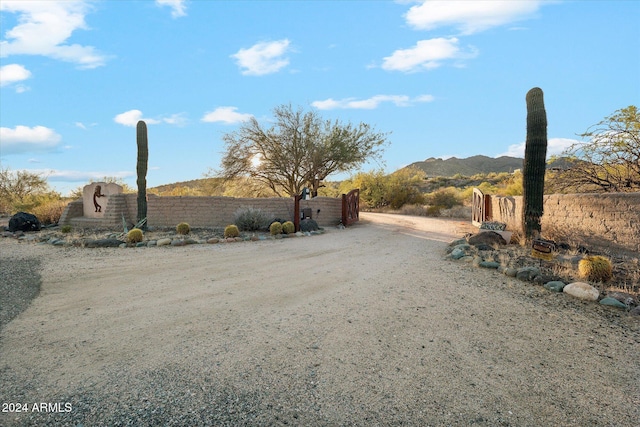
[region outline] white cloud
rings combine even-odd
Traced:
[[[0,152],[4,155],[31,152],[49,151],[55,149],[63,138],[52,129],[42,126],[29,127],[27,126],[17,126],[14,128],[0,127]]]
[[[95,68],[105,64],[107,57],[99,52],[92,46],[84,46],[77,44],[65,44],[75,30],[87,28],[84,18],[89,9],[88,3],[81,1],[36,0],[28,1],[3,0],[0,4],[0,11],[19,14],[18,25],[6,31],[4,35],[6,39],[0,42],[0,56],[4,57],[12,55],[41,55],[64,61],[76,63],[81,68]]]
[[[459,46],[459,40],[455,37],[451,38],[437,38],[419,41],[413,48],[396,50],[392,55],[384,58],[382,68],[391,71],[414,72],[433,69],[442,66],[445,61],[469,59],[477,56],[477,52],[474,48],[470,47],[468,52],[463,52]]]
[[[431,30],[442,27],[454,27],[464,34],[473,34],[494,27],[529,18],[537,12],[543,2],[536,0],[523,0],[519,1],[507,0],[486,0],[464,1],[436,0],[426,0],[422,4],[411,7],[405,16],[407,23],[413,28],[423,30]]]
[[[31,77],[31,72],[21,65],[17,64],[8,64],[0,67],[0,86],[4,86],[25,80]]]
[[[178,114],[173,114],[170,116],[162,119],[163,122],[169,124],[179,126],[183,126],[187,124],[188,120],[185,116],[185,114],[183,113],[176,113]]]
[[[581,142],[573,139],[563,138],[550,138],[547,143],[547,159],[554,155],[559,155],[566,149],[572,145]],[[522,142],[518,144],[514,144],[509,146],[506,152],[497,155],[496,157],[505,156],[518,157],[523,158],[525,153],[525,148],[526,142]]]
[[[430,102],[434,100],[433,95],[421,95],[415,98],[411,98],[405,95],[376,95],[370,98],[361,100],[353,98],[348,98],[337,100],[330,98],[326,100],[312,102],[311,105],[320,110],[345,109],[374,109],[384,102],[390,102],[399,107],[404,107],[423,102]]]
[[[177,18],[182,16],[186,16],[186,0],[154,0],[158,6],[169,6],[172,10],[171,14],[173,18]]]
[[[138,121],[143,120],[148,124],[158,124],[160,121],[153,119],[143,118],[143,115],[141,111],[136,109],[133,109],[117,115],[115,116],[114,121],[125,126],[134,127],[137,125]]]
[[[123,179],[135,176],[135,173],[131,171],[84,171],[66,170],[44,169],[32,169],[28,172],[45,176],[48,181],[69,182],[87,182],[93,180],[100,180],[106,177],[122,178]]]
[[[233,124],[243,122],[249,120],[253,117],[251,114],[245,113],[240,113],[236,112],[237,107],[226,106],[224,107],[219,107],[212,111],[207,113],[202,117],[201,121],[206,122],[222,122],[228,124]]]
[[[256,75],[256,76],[269,74],[277,72],[289,64],[289,59],[284,55],[289,51],[290,41],[287,39],[270,42],[260,42],[247,49],[241,49],[230,57],[236,59],[238,65],[242,70],[242,75]]]

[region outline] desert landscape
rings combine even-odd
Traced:
[[[634,426],[640,416],[639,361],[640,323],[622,311],[585,302],[486,270],[443,259],[448,243],[460,236],[460,221],[364,213],[359,223],[344,230],[328,229],[324,235],[267,241],[176,247],[130,248],[61,248],[0,239],[4,279],[14,287],[39,284],[39,294],[0,331],[0,393],[3,405],[0,424],[10,426],[35,425],[257,425],[586,426]]]

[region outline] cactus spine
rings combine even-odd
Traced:
[[[546,168],[547,133],[547,120],[544,106],[543,93],[540,88],[535,87],[526,94],[527,116],[527,131],[523,172],[523,229],[527,242],[537,236],[541,230],[541,223],[540,219],[543,214],[544,179]]]
[[[137,124],[136,131],[137,129],[137,185],[138,189],[137,202],[137,220],[140,221],[147,217],[146,183],[146,179],[148,159],[148,148],[147,127],[145,122],[141,120]]]

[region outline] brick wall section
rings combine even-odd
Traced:
[[[549,195],[544,197],[544,213],[542,219],[542,231],[550,231],[555,235],[601,248],[621,251],[640,252],[640,193],[611,193],[609,194],[591,194]],[[523,204],[521,196],[511,197],[491,196],[491,219],[509,224],[508,229],[522,231],[521,221]]]
[[[270,214],[273,218],[280,218],[284,220],[293,220],[294,212],[294,205],[293,198],[243,198],[221,197],[193,197],[189,196],[163,197],[148,194],[147,220],[149,226],[163,226],[172,227],[181,222],[187,222],[193,227],[223,227],[233,223],[235,213],[239,208],[246,207],[259,208]],[[68,223],[80,227],[110,227],[122,225],[122,214],[130,225],[135,223],[137,214],[137,194],[120,194],[109,196],[105,209],[104,219],[90,219],[82,217],[82,201],[71,202],[61,219],[60,224]],[[341,198],[318,197],[311,200],[301,202],[300,208],[311,208],[313,217],[322,226],[335,226],[341,221]],[[321,213],[316,213],[319,208]]]

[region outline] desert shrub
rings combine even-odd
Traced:
[[[426,215],[428,216],[435,217],[439,217],[441,213],[442,207],[440,206],[435,205],[433,206],[429,206],[426,210]]]
[[[471,206],[455,206],[448,209],[444,209],[440,211],[440,216],[448,218],[465,218],[470,219],[472,215],[472,211]]]
[[[301,231],[306,232],[314,231],[319,229],[318,223],[315,220],[308,218],[303,220],[300,223],[300,227]]]
[[[287,221],[282,224],[282,231],[286,234],[290,234],[295,232],[295,226],[292,221]]]
[[[65,225],[61,227],[61,232],[66,234],[71,232],[72,230],[72,229],[71,225]]]
[[[237,237],[240,235],[239,230],[237,226],[233,224],[226,226],[224,232],[224,237],[226,238],[233,237]]]
[[[426,197],[427,204],[431,206],[438,206],[442,209],[449,209],[455,206],[462,205],[462,202],[458,196],[457,190],[453,188],[443,188],[428,194]]]
[[[185,222],[180,222],[176,227],[176,231],[178,234],[185,235],[189,234],[191,230],[189,224]]]
[[[426,216],[426,210],[424,206],[419,204],[406,204],[400,208],[400,214],[406,215],[419,216]]]
[[[41,204],[33,207],[30,209],[30,213],[34,214],[43,225],[57,224],[68,203],[64,201],[60,200],[47,200]]]
[[[612,278],[612,263],[608,258],[601,256],[589,256],[580,260],[578,267],[579,273],[582,278],[597,282],[606,282]]]
[[[269,228],[270,234],[273,235],[281,234],[283,231],[283,227],[281,223],[276,221],[271,224]]]
[[[254,231],[265,230],[269,225],[271,216],[259,208],[247,207],[237,209],[234,215],[234,224],[237,225],[240,230],[245,231]]]
[[[134,228],[127,233],[127,242],[132,243],[137,243],[142,241],[143,239],[143,231],[137,228]]]

